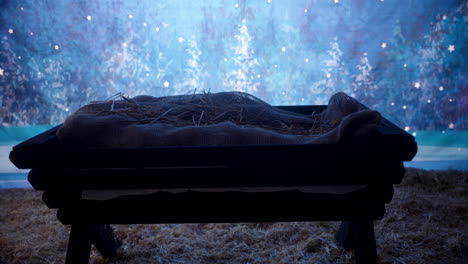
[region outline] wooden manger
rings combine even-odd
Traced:
[[[417,147],[413,137],[384,118],[377,127],[377,136],[361,143],[337,144],[270,145],[174,147],[106,149],[72,148],[62,146],[55,135],[59,125],[14,147],[10,154],[10,160],[20,169],[31,169],[28,178],[34,189],[43,191],[43,201],[50,208],[58,208],[57,217],[64,225],[72,225],[65,263],[88,263],[92,243],[104,257],[114,257],[121,242],[114,236],[110,224],[275,222],[284,221],[343,221],[336,235],[337,243],[346,249],[354,249],[356,263],[376,263],[378,259],[374,234],[373,221],[382,219],[385,213],[385,204],[391,201],[393,194],[393,184],[400,184],[405,172],[403,161],[410,161],[416,153]],[[106,199],[90,199],[87,194],[112,190],[116,192],[132,189],[145,191],[139,194],[120,195]],[[284,106],[279,109],[306,114],[323,111],[328,106]],[[148,189],[161,190],[148,193]],[[340,191],[329,191],[335,187]]]

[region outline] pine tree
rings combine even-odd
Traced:
[[[254,95],[258,90],[259,83],[256,79],[256,74],[259,64],[257,60],[254,56],[254,52],[251,46],[252,38],[249,33],[245,20],[242,20],[242,23],[239,27],[239,31],[237,35],[235,35],[235,41],[236,45],[232,48],[236,57],[232,57],[234,70],[228,72],[223,84],[227,89],[232,90],[246,92]]]

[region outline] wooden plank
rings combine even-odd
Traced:
[[[234,187],[266,187],[299,186],[342,185],[381,184],[395,184],[400,182],[404,174],[403,162],[385,163],[379,166],[379,162],[374,162],[355,164],[347,162],[335,163],[329,161],[323,162],[319,166],[303,167],[295,166],[288,166],[239,167],[235,168],[225,167],[205,167],[167,168],[100,169],[50,170],[33,169],[29,173],[28,180],[36,190],[50,190],[59,189],[63,190],[102,189],[177,188],[211,188]]]
[[[150,195],[129,196],[103,201],[82,200],[72,205],[59,208],[58,217],[63,224],[70,224],[83,222],[94,223],[126,224],[137,223],[209,223],[242,222],[313,221],[319,220],[326,221],[351,220],[356,218],[367,217],[371,219],[381,219],[385,211],[384,204],[379,197],[370,197],[364,192],[347,195],[315,194],[309,194],[296,191],[289,191],[270,193],[245,193],[235,192],[213,193],[203,193],[191,191],[177,194],[162,192]]]

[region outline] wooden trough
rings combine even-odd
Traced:
[[[413,137],[384,118],[377,128],[378,136],[358,144],[268,145],[197,147],[170,147],[123,149],[102,149],[68,148],[61,145],[56,136],[58,126],[21,143],[14,147],[10,154],[10,159],[19,169],[31,169],[28,179],[34,189],[44,191],[43,200],[49,208],[58,208],[57,217],[63,224],[72,225],[65,263],[88,263],[92,243],[104,257],[113,257],[121,243],[113,234],[110,224],[205,223],[302,221],[343,221],[336,235],[337,243],[347,249],[354,249],[356,263],[374,263],[378,260],[372,221],[382,219],[385,213],[385,204],[391,201],[393,194],[393,184],[400,184],[405,172],[403,161],[411,161],[418,149]],[[145,190],[143,194],[121,195],[107,199],[88,199],[86,192],[130,190]],[[323,111],[328,106],[282,106],[283,110],[307,114]],[[320,191],[332,187],[360,187],[348,192]],[[318,191],[306,192],[301,188],[311,188]],[[155,189],[151,194],[147,189]]]

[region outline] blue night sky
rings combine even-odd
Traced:
[[[434,130],[438,131],[467,130],[468,88],[467,63],[468,3],[461,0],[406,0],[303,0],[291,1],[269,0],[201,0],[197,1],[177,0],[166,1],[94,0],[42,0],[4,1],[0,2],[0,110],[1,126],[57,124],[77,108],[94,100],[103,100],[119,92],[127,96],[145,95],[160,96],[198,92],[241,91],[248,92],[273,105],[314,104],[326,104],[333,92],[344,91],[370,107],[382,112],[384,116],[408,131]]]

